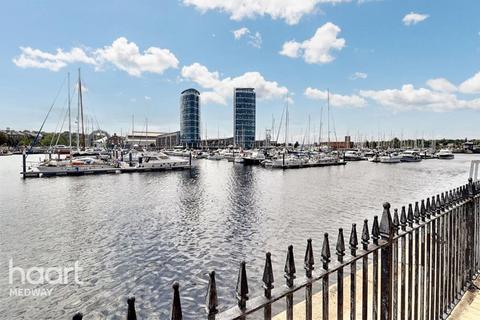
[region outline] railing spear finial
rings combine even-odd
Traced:
[[[436,200],[435,212],[439,212],[437,211],[441,210],[442,205],[441,202],[440,194],[437,194],[436,199]]]
[[[420,215],[419,204],[417,200],[415,203],[414,215],[414,219],[416,224],[419,224],[420,220]]]
[[[307,246],[305,255],[304,260],[304,268],[306,272],[306,277],[311,279],[312,275],[312,271],[314,270],[314,257],[312,243],[312,239],[308,239],[307,242]]]
[[[264,288],[265,297],[269,299],[270,297],[271,299],[271,291],[274,287],[273,282],[274,284],[274,280],[273,269],[271,259],[271,253],[267,252],[262,280],[264,284],[263,286]]]
[[[342,263],[343,263],[343,258],[345,255],[345,245],[343,232],[343,228],[339,228],[338,236],[337,241],[336,250],[336,254],[339,262]]]
[[[392,217],[390,211],[390,204],[387,202],[383,204],[383,208],[384,208],[382,215],[381,220],[379,231],[380,234],[383,239],[391,239],[393,236],[393,226]]]
[[[206,301],[206,309],[209,319],[214,319],[214,315],[218,313],[218,298],[216,286],[215,271],[211,271],[209,274],[209,281],[207,290]]]
[[[435,196],[432,196],[431,209],[430,211],[432,216],[434,216],[436,213],[437,204],[435,198]]]
[[[240,262],[240,266],[237,283],[236,287],[237,301],[238,306],[241,310],[245,310],[248,297],[249,290],[248,289],[248,283],[246,271],[246,265],[245,261]]]
[[[179,284],[178,282],[174,282],[172,286],[173,292],[173,298],[171,310],[171,320],[182,320],[182,311],[180,297],[179,288]]]
[[[72,318],[72,320],[82,320],[83,318],[83,314],[81,312],[77,312]]]
[[[378,216],[374,216],[374,219],[372,229],[372,240],[375,245],[378,245],[378,241],[380,237],[380,231],[378,219]]]
[[[421,221],[425,222],[426,220],[426,213],[425,200],[422,199],[421,202],[420,211],[420,215]]]
[[[136,297],[132,296],[127,299],[127,307],[128,305],[127,314],[127,320],[135,320],[137,319],[136,315],[135,304],[135,298]]]
[[[413,208],[412,204],[409,204],[408,207],[407,221],[410,228],[414,227],[413,226],[414,219]]]
[[[406,210],[405,206],[402,206],[401,213],[400,222],[401,228],[404,232],[406,229],[407,223],[407,219]]]
[[[284,269],[286,282],[287,287],[292,287],[294,282],[296,270],[294,258],[293,245],[289,245],[287,252],[287,256],[285,265]]]
[[[366,218],[364,221],[361,240],[363,246],[363,250],[368,250],[368,248],[370,237],[368,225],[368,221]]]
[[[400,223],[399,218],[398,209],[394,209],[393,224],[393,229],[395,233],[398,233],[398,231],[400,228]]]
[[[321,255],[322,257],[323,268],[324,270],[328,270],[328,265],[331,260],[330,261],[331,256],[330,251],[330,247],[328,237],[328,233],[326,233],[324,234],[324,238]]]
[[[351,255],[354,256],[356,256],[356,252],[358,248],[358,240],[356,228],[356,224],[352,224],[352,227],[349,242]]]

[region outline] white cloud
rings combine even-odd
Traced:
[[[167,68],[177,68],[179,62],[173,53],[168,50],[155,47],[151,47],[147,49],[142,53],[134,42],[129,42],[125,37],[120,37],[114,41],[111,45],[103,48],[90,50],[86,51],[83,49],[75,47],[68,51],[61,49],[57,49],[55,53],[50,53],[28,47],[21,47],[21,54],[13,59],[14,64],[22,68],[41,68],[53,71],[58,71],[69,64],[80,63],[94,65],[97,70],[101,70],[106,64],[111,63],[119,69],[124,71],[133,76],[139,76],[144,72],[148,72],[162,74]]]
[[[21,54],[13,59],[14,64],[22,68],[38,68],[47,69],[53,71],[58,71],[64,67],[71,63],[82,63],[96,65],[96,62],[94,58],[88,56],[83,49],[76,47],[66,52],[62,49],[57,49],[55,53],[50,53],[28,47],[20,47]]]
[[[476,73],[476,74],[459,85],[459,90],[463,93],[480,93],[480,72]]]
[[[152,99],[151,98],[150,96],[144,96],[144,99],[148,101]]]
[[[405,26],[406,25],[407,26],[414,25],[427,19],[430,16],[427,14],[422,14],[411,12],[409,14],[405,15],[403,19],[402,20]]]
[[[246,37],[248,40],[248,44],[256,48],[261,48],[262,42],[262,37],[259,31],[252,33],[247,27],[243,27],[233,31],[231,32],[234,34],[234,38],[237,40],[241,39],[242,37]]]
[[[198,63],[182,67],[181,75],[187,80],[194,82],[203,88],[211,91],[202,92],[202,103],[211,103],[227,105],[227,101],[233,94],[233,89],[237,87],[250,87],[255,88],[257,98],[262,99],[271,99],[284,97],[288,93],[288,89],[274,81],[268,81],[258,72],[247,72],[235,78],[227,77],[221,80],[219,72],[210,72],[208,68]]]
[[[113,42],[111,46],[106,46],[103,48],[95,51],[98,60],[102,63],[109,62],[116,66],[119,69],[124,71],[133,76],[139,76],[144,72],[148,72],[162,74],[167,68],[177,68],[179,62],[173,53],[168,50],[155,47],[150,47],[141,53],[136,43],[130,42],[124,37],[120,37]]]
[[[243,27],[233,31],[231,32],[234,34],[234,38],[237,39],[237,40],[241,38],[245,35],[250,32],[248,28],[244,27]]]
[[[367,103],[365,99],[357,95],[343,95],[330,93],[329,95],[327,91],[324,91],[309,87],[305,89],[304,95],[311,99],[318,100],[327,101],[328,95],[330,98],[330,105],[337,107],[357,107],[357,108],[366,106]]]
[[[331,53],[332,50],[340,50],[344,48],[346,41],[342,38],[337,38],[338,33],[342,31],[340,28],[331,22],[327,22],[322,26],[317,29],[315,34],[313,37],[302,42],[290,41],[284,43],[282,50],[278,53],[293,58],[303,56],[304,61],[310,64],[323,64],[331,62],[336,58]]]
[[[390,108],[395,111],[424,110],[439,112],[460,109],[480,109],[480,99],[466,100],[458,99],[456,95],[448,92],[433,91],[425,88],[416,88],[410,84],[405,84],[399,89],[371,90],[363,90],[359,92],[361,96],[371,99],[381,105]]]
[[[457,91],[457,87],[445,78],[436,78],[434,79],[429,79],[426,83],[431,89],[435,91],[451,93]]]
[[[356,72],[350,76],[350,79],[353,80],[362,79],[366,79],[368,76],[368,74],[361,72]]]
[[[229,14],[231,19],[238,21],[247,18],[254,18],[258,16],[269,16],[273,19],[281,19],[291,25],[297,24],[304,15],[314,13],[317,9],[317,5],[321,3],[328,3],[333,4],[345,2],[351,2],[351,0],[182,0],[185,5],[193,6],[202,12],[213,10],[223,11]]]

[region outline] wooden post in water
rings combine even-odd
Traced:
[[[25,150],[23,150],[22,157],[22,174],[24,180],[26,177],[26,154]]]

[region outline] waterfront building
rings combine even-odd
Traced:
[[[188,89],[181,92],[180,103],[180,136],[181,144],[187,147],[194,148],[199,147],[200,141],[200,92],[195,89]]]
[[[233,123],[234,139],[234,145],[244,148],[249,149],[253,147],[255,142],[256,114],[256,94],[254,88],[235,88],[234,91],[233,103],[234,115]]]
[[[156,137],[156,144],[157,148],[165,148],[170,149],[181,144],[180,139],[181,136],[180,131],[174,131],[176,132],[166,133],[162,134]]]
[[[134,146],[135,145],[148,147],[148,146],[152,147],[156,145],[156,137],[165,133],[161,132],[141,131],[133,131],[132,133],[127,135],[127,137],[126,141],[130,146]]]

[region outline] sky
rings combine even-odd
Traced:
[[[193,87],[201,92],[202,137],[232,136],[233,117],[232,96],[234,87],[255,87],[257,94],[257,138],[262,138],[275,121],[274,137],[282,141],[284,132],[282,114],[288,103],[290,140],[310,139],[318,141],[322,121],[322,141],[327,137],[327,90],[330,97],[330,139],[341,139],[348,134],[357,140],[385,138],[479,138],[480,84],[480,2],[471,0],[448,1],[444,0],[242,0],[80,1],[18,1],[2,1],[0,15],[0,128],[29,129],[38,130],[57,95],[55,105],[45,124],[44,130],[66,129],[67,74],[70,73],[72,93],[81,68],[86,119],[89,126],[121,134],[132,130],[132,114],[136,131],[148,126],[149,131],[169,132],[179,130],[179,96],[181,91]],[[77,98],[73,95],[72,112],[75,119]]]

